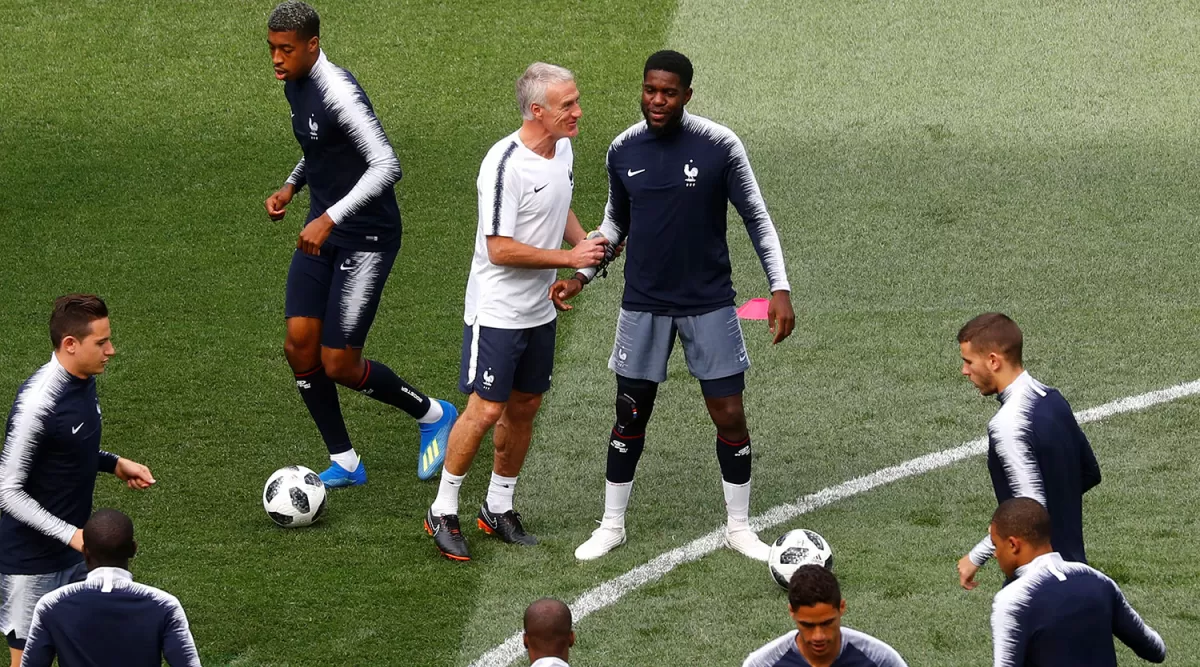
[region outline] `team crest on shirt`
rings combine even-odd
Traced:
[[[683,165],[683,172],[685,176],[685,187],[695,187],[696,183],[696,178],[699,173],[698,167],[692,166],[693,159]]]
[[[318,131],[319,127],[314,117],[311,114],[308,121],[308,125],[310,133],[310,139],[314,140],[318,140]]]

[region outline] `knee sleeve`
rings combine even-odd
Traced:
[[[644,448],[646,426],[652,413],[654,400],[657,392],[657,384],[652,382],[627,378],[618,375],[618,395],[615,402],[616,422],[612,431],[609,444],[606,469],[606,479],[613,483],[627,483],[632,481],[639,460]]]

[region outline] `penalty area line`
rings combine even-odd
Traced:
[[[801,497],[795,502],[778,505],[750,519],[751,526],[757,532],[772,528],[799,516],[886,484],[946,467],[964,459],[985,453],[988,447],[985,436],[948,449],[921,456]],[[615,578],[602,583],[580,595],[570,606],[575,622],[616,603],[627,594],[658,580],[678,566],[697,560],[720,548],[724,530],[723,526],[703,536],[659,556]],[[1080,424],[1099,421],[1114,415],[1141,411],[1157,405],[1200,394],[1200,379],[1151,392],[1121,398],[1074,414]],[[470,667],[507,667],[523,654],[522,633],[518,631],[471,663]]]

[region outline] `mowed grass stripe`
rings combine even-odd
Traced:
[[[790,520],[839,501],[896,481],[942,468],[987,451],[987,437],[982,437],[948,449],[928,454],[822,490],[799,499],[794,503],[778,505],[750,519],[754,531],[766,531]],[[678,566],[698,560],[722,547],[723,525],[683,546],[663,554],[617,578],[605,582],[579,596],[570,606],[575,623],[596,612],[613,605],[630,593],[660,579]],[[1074,414],[1080,424],[1096,422],[1118,414],[1142,411],[1157,405],[1200,394],[1200,379],[1139,395],[1121,398]],[[470,667],[501,667],[511,664],[523,654],[522,633],[517,631],[503,643],[483,655],[472,663]]]

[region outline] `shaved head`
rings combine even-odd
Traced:
[[[120,511],[109,509],[101,509],[91,516],[83,529],[84,552],[90,566],[99,567],[119,567],[127,569],[128,562],[136,552],[133,523],[129,517]]]
[[[542,598],[529,605],[524,614],[524,642],[530,653],[531,662],[541,657],[554,656],[565,660],[569,649],[574,643],[574,634],[572,630],[572,617],[570,609],[565,603],[553,598]]]

